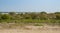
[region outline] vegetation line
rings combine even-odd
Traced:
[[[25,13],[21,12],[0,12],[0,23],[44,23],[51,24],[49,23],[54,24],[59,24],[60,26],[60,12],[51,13],[43,12],[23,12]]]

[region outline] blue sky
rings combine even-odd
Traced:
[[[60,0],[0,0],[0,12],[8,12],[12,11],[19,12],[39,12],[43,11],[48,12],[60,12]]]

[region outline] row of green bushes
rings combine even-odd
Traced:
[[[24,13],[20,13],[12,12],[8,12],[8,14],[4,13],[6,14],[4,14],[0,12],[0,23],[40,23],[53,24],[60,24],[60,12],[51,13],[41,12],[35,12],[27,13],[29,12]]]

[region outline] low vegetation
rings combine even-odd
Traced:
[[[43,23],[55,25],[60,25],[60,12],[51,13],[43,12],[0,12],[0,23],[26,23],[24,24],[33,23]],[[36,24],[36,26],[38,25],[42,25],[40,24]]]

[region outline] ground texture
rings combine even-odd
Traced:
[[[60,27],[58,26],[26,26],[17,28],[5,29],[0,29],[0,33],[60,33]]]

